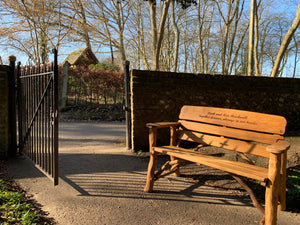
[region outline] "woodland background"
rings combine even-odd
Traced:
[[[57,48],[61,58],[65,57],[72,50],[87,46],[91,47],[100,59],[111,64],[121,65],[124,60],[130,60],[132,68],[138,69],[216,74],[270,76],[282,42],[295,17],[296,11],[299,1],[295,0],[196,0],[106,0],[0,0],[0,50],[1,61],[5,63],[6,57],[5,52],[12,49],[28,58],[28,62],[33,64],[42,63],[48,60],[49,49]],[[299,77],[299,46],[300,42],[299,29],[291,37],[290,43],[285,49],[277,72],[274,76]],[[251,8],[249,4],[254,1],[255,5],[253,21],[254,33],[253,48],[251,53],[253,57],[251,74],[249,74],[249,25]]]

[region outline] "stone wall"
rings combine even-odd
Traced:
[[[184,105],[195,105],[219,107],[238,109],[281,115],[285,117],[288,122],[286,135],[294,134],[300,131],[300,79],[260,77],[234,76],[210,75],[160,72],[132,70],[131,73],[131,99],[132,131],[132,148],[136,151],[143,150],[148,151],[148,130],[146,127],[146,122],[173,121],[177,121],[180,109]],[[164,144],[168,143],[168,130],[159,132],[161,137],[157,143]]]
[[[0,158],[6,158],[8,154],[9,142],[9,117],[8,119],[9,113],[8,115],[9,109],[9,91],[8,86],[9,88],[8,81],[9,67],[0,65],[0,97],[1,101],[0,108]]]

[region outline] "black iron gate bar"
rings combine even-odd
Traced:
[[[18,94],[18,106],[19,136],[19,146],[20,152],[24,153],[29,158],[49,177],[53,180],[56,186],[58,183],[58,86],[58,77],[57,56],[57,52],[54,50],[54,63],[50,66],[25,67],[22,70],[19,62],[17,70]]]

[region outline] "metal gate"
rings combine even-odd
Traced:
[[[19,151],[24,154],[34,162],[37,167],[45,174],[54,181],[54,185],[58,185],[58,75],[57,50],[53,48],[54,62],[48,65],[30,66],[21,67],[19,62],[17,69],[17,87],[18,117],[19,147]]]

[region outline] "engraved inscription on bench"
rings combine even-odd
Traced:
[[[209,112],[206,114],[201,114],[197,115],[201,118],[204,118],[216,120],[222,121],[221,120],[225,121],[238,123],[245,124],[257,125],[257,123],[253,121],[249,121],[248,118],[248,116],[244,116],[232,114],[220,113],[213,112]]]

